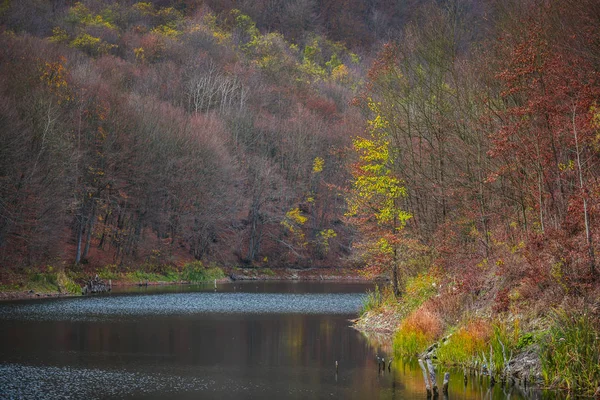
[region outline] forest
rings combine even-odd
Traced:
[[[369,276],[388,275],[394,296],[412,296],[416,280],[437,283],[439,300],[426,303],[447,325],[484,303],[492,315],[529,311],[523,326],[552,307],[589,313],[597,325],[600,308],[598,285],[600,226],[600,3],[594,0],[413,0],[397,1],[375,0],[175,0],[135,1],[3,0],[0,7],[0,282],[10,285],[22,271],[132,269],[157,270],[167,265],[177,268],[194,260],[213,265],[264,268],[356,266]]]

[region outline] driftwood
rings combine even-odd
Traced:
[[[88,280],[82,288],[82,295],[97,293],[103,293],[111,291],[112,287],[110,279],[108,284],[96,275],[93,279]]]
[[[422,371],[426,389],[427,394],[427,398],[430,398],[432,395],[432,393],[427,370],[422,359],[419,359],[418,362],[420,367]]]
[[[432,388],[433,392],[433,396],[436,397],[439,395],[437,383],[436,374],[433,364],[430,358],[427,358],[427,365],[429,372]]]
[[[450,373],[446,372],[444,376],[443,387],[443,391],[444,395],[448,395],[448,389],[449,383]]]

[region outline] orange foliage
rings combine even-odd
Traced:
[[[401,329],[420,333],[432,340],[440,336],[443,332],[443,327],[439,316],[435,311],[430,311],[428,306],[425,305],[412,313],[401,323]]]

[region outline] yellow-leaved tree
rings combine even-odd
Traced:
[[[386,122],[380,115],[376,115],[369,123],[369,136],[356,138],[353,143],[354,148],[358,155],[358,161],[352,165],[352,186],[347,195],[348,210],[346,214],[349,220],[360,232],[361,238],[357,246],[370,269],[374,272],[382,272],[389,269],[394,293],[397,297],[401,295],[402,275],[399,267],[401,258],[402,236],[402,231],[411,215],[402,208],[402,200],[406,195],[406,190],[401,179],[394,173],[393,158],[390,154],[390,144],[385,135]]]

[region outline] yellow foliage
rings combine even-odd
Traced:
[[[300,208],[294,208],[286,213],[286,217],[290,220],[297,224],[302,225],[309,219],[301,214],[303,213],[298,209]]]
[[[134,48],[134,52],[135,56],[137,62],[142,63],[144,63],[145,59],[145,54],[143,46],[138,48]]]
[[[100,44],[101,40],[100,38],[94,37],[86,33],[80,35],[71,42],[70,46],[81,49],[88,48],[95,48]]]
[[[313,173],[319,173],[323,171],[324,163],[324,159],[320,157],[316,157],[313,162],[313,170],[312,168]]]
[[[575,170],[575,166],[573,160],[569,160],[567,164],[561,163],[558,164],[559,170],[562,172]]]
[[[337,233],[332,229],[328,229],[321,231],[318,235],[320,244],[323,248],[325,254],[327,254],[329,250],[329,240],[336,237]]]
[[[152,3],[146,2],[138,2],[132,6],[133,9],[139,12],[143,15],[153,15],[154,13],[154,7]]]
[[[337,233],[332,229],[327,229],[322,231],[318,234],[324,239],[328,239],[333,238],[337,236]]]
[[[50,41],[54,43],[63,43],[68,41],[69,37],[67,31],[59,27],[55,27],[52,31],[53,33],[49,40]]]
[[[106,54],[112,49],[118,46],[104,42],[99,38],[90,35],[86,33],[83,33],[75,38],[69,45],[69,46],[86,52],[92,55]]]
[[[172,26],[166,25],[161,25],[154,28],[153,28],[151,32],[171,39],[175,39],[183,33],[171,27]]]
[[[156,15],[162,19],[164,21],[169,21],[169,23],[173,23],[182,19],[183,15],[176,9],[172,7],[165,7],[167,8],[162,8],[157,11]]]
[[[117,28],[114,25],[108,21],[106,21],[101,15],[97,15],[92,18],[84,22],[88,25],[100,27],[104,27],[113,30]]]
[[[299,208],[294,208],[287,212],[285,217],[281,224],[290,232],[295,236],[296,240],[301,246],[305,246],[305,236],[300,227],[309,219],[303,215]]]
[[[331,73],[331,75],[332,79],[339,82],[343,82],[347,80],[349,73],[347,67],[343,64],[341,64],[333,69]]]
[[[209,13],[204,16],[204,22],[208,28],[212,32],[212,36],[216,39],[219,44],[223,44],[227,42],[231,39],[231,34],[221,29],[217,22],[217,19],[215,15],[211,13]]]
[[[313,62],[307,59],[305,59],[303,63],[299,66],[301,71],[310,77],[314,80],[318,80],[326,77],[326,72],[324,68]]]
[[[63,57],[59,62],[44,62],[42,66],[40,66],[40,79],[47,85],[51,92],[57,96],[59,102],[71,100],[72,96],[66,80],[66,70],[64,66],[66,61]]]
[[[106,20],[100,15],[94,15],[86,6],[79,2],[77,2],[74,6],[70,8],[68,13],[67,20],[73,23],[78,23],[87,26],[91,26],[102,27],[107,28],[113,30],[117,28],[110,22]]]
[[[227,33],[220,31],[215,31],[214,33],[213,31],[213,36],[217,41],[219,44],[223,44],[227,42],[231,39],[231,35]]]

